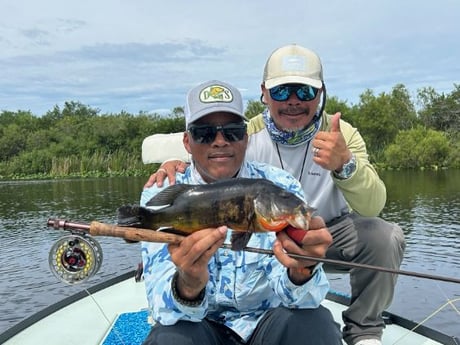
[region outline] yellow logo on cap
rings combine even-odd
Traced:
[[[219,85],[214,85],[207,87],[201,91],[199,96],[200,100],[204,103],[221,102],[232,102],[233,100],[233,95],[231,91],[227,88],[223,86]]]

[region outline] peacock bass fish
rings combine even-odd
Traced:
[[[265,179],[233,178],[203,185],[177,184],[167,187],[146,203],[146,207],[135,205],[126,205],[118,208],[118,225],[152,229],[188,235],[201,229],[225,225],[233,231],[231,239],[232,249],[241,250],[246,246],[253,232],[281,231],[289,225],[295,228],[308,230],[313,208],[294,194]],[[165,206],[158,209],[147,208]]]

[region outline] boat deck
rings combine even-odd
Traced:
[[[44,318],[40,315],[35,315],[7,331],[16,335],[3,343],[6,345],[20,345],[39,344],[56,345],[60,344],[73,345],[91,345],[102,344],[106,336],[110,331],[114,322],[119,315],[129,312],[138,312],[146,309],[147,302],[143,283],[136,283],[133,277],[133,273],[109,281],[92,289],[88,289],[90,296],[86,292],[82,292],[79,296],[66,299],[60,303],[44,310],[42,314],[49,314]],[[69,329],[73,329],[73,333],[69,338]],[[22,331],[18,333],[19,327],[26,327]],[[123,344],[137,345],[130,341]],[[118,279],[116,285],[111,284]],[[0,345],[2,340],[0,336]]]

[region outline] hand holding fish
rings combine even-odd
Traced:
[[[178,274],[176,287],[181,297],[187,300],[194,300],[205,287],[209,279],[208,266],[209,261],[212,256],[223,243],[226,237],[227,229],[226,225],[216,228],[208,228],[193,233],[185,238],[178,244],[169,244],[168,249],[171,259],[176,266]]]
[[[325,257],[326,252],[332,241],[332,237],[326,227],[324,221],[321,217],[317,216],[311,218],[310,225],[310,229],[307,231],[297,229],[304,232],[303,238],[299,241],[299,239],[293,240],[286,231],[277,232],[277,240],[273,246],[273,250],[276,257],[284,266],[288,268],[289,276],[293,283],[299,285],[303,284],[309,280],[312,272],[308,267],[315,265],[316,261],[304,260],[299,260],[291,258],[287,253],[311,256],[321,258]]]

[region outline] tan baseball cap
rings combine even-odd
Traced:
[[[264,70],[263,81],[267,89],[284,84],[304,84],[312,86],[316,88],[321,88],[323,84],[323,78],[322,65],[319,56],[312,51],[296,44],[291,44],[277,49],[271,54],[266,63]]]

